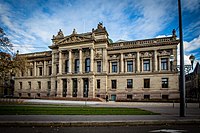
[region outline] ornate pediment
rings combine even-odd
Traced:
[[[162,50],[164,51],[161,51],[157,54],[160,56],[165,56],[170,55],[170,51]]]
[[[126,55],[125,53],[125,58],[135,58],[135,54],[133,53],[127,53]]]
[[[151,52],[141,52],[140,55],[140,57],[152,57],[153,53]]]
[[[81,35],[75,34],[71,34],[73,35],[67,36],[63,39],[57,42],[58,46],[60,44],[65,44],[79,42],[87,41],[92,39],[92,37],[88,37]]]

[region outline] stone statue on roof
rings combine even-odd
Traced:
[[[103,22],[99,22],[98,27],[97,25],[97,29],[104,29],[103,24]]]
[[[64,36],[64,35],[61,29],[59,29],[59,31],[57,35],[55,35],[57,36],[53,35],[53,39],[63,38]]]
[[[175,41],[176,39],[177,36],[176,35],[176,30],[174,28],[172,31],[172,36]]]

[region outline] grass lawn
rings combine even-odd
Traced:
[[[148,111],[143,110],[135,108],[121,108],[103,107],[74,107],[56,106],[34,106],[30,105],[26,106],[20,105],[15,106],[17,105],[10,106],[12,105],[6,106],[6,105],[4,106],[0,106],[0,115],[157,115],[157,113],[155,113]]]

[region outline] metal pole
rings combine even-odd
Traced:
[[[185,117],[185,80],[184,65],[184,51],[183,42],[182,27],[182,19],[181,4],[181,0],[178,0],[178,4],[179,18],[179,30],[180,46],[180,81],[179,85],[180,93],[180,117]]]

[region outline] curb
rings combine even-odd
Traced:
[[[4,121],[6,122],[0,121],[0,127],[20,126],[21,127],[48,127],[46,126],[55,127],[85,127],[83,126],[92,127],[110,126],[136,126],[153,125],[200,125],[200,121],[199,119],[197,120],[151,120],[131,121],[127,122],[113,121],[91,121],[83,122],[77,121],[71,122],[59,121],[55,122],[51,121],[12,121],[14,122],[8,121]]]

